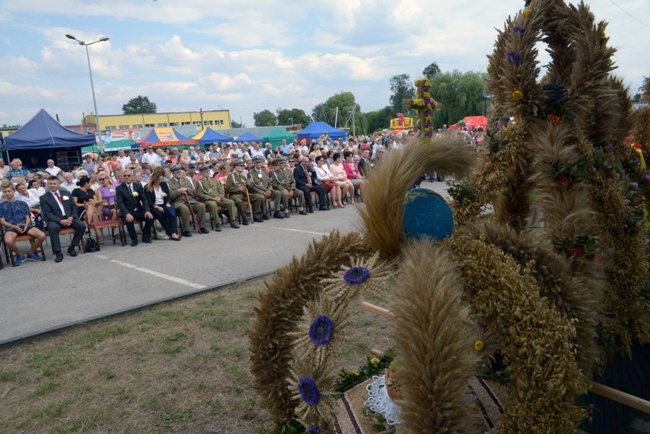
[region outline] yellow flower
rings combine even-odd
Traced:
[[[520,90],[515,90],[512,94],[512,99],[515,101],[519,101],[523,99],[524,95],[522,91]]]
[[[524,10],[523,15],[525,18],[529,18],[531,14],[532,13],[530,9],[528,9],[528,8]]]
[[[167,197],[167,194],[163,192],[162,195],[163,198]]]
[[[380,363],[380,359],[376,358],[372,358],[371,361],[372,364],[374,365],[378,365]]]
[[[355,370],[354,373],[355,376],[360,376],[360,372],[357,370]]]
[[[139,195],[137,192],[133,192],[133,197],[138,197]]]
[[[484,342],[481,340],[476,340],[474,343],[474,349],[478,352],[482,351],[484,348]]]
[[[491,69],[491,64],[488,64],[487,67],[487,68],[488,73]]]

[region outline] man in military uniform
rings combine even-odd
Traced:
[[[289,202],[292,198],[295,199],[298,205],[299,214],[304,215],[308,214],[304,208],[305,204],[305,200],[304,193],[300,190],[296,189],[296,183],[293,174],[293,170],[287,167],[287,160],[285,157],[281,157],[277,159],[278,166],[280,167],[271,174],[271,183],[273,188],[281,193],[282,202],[284,207],[285,213],[284,217],[289,219]]]
[[[198,220],[199,228],[200,232],[205,234],[210,232],[204,226],[205,213],[206,209],[205,205],[196,201],[194,197],[196,193],[194,186],[186,177],[184,170],[178,166],[174,166],[172,169],[173,178],[168,181],[168,185],[171,191],[170,198],[171,202],[175,209],[177,215],[180,215],[182,226],[182,236],[191,237],[189,222],[190,215],[190,211],[188,207],[188,200]]]
[[[259,155],[253,158],[254,163],[254,167],[249,170],[247,177],[252,181],[249,185],[249,191],[251,191],[251,201],[253,196],[254,195],[259,196],[262,206],[259,212],[261,213],[264,220],[268,220],[269,216],[266,212],[266,199],[273,199],[275,206],[274,218],[283,219],[284,217],[280,211],[280,203],[282,195],[279,191],[273,189],[267,172],[263,166],[265,159]]]
[[[245,164],[243,161],[239,160],[234,163],[234,171],[226,177],[226,191],[229,195],[229,199],[233,200],[241,218],[243,225],[248,225],[249,223],[244,206],[244,201],[247,197],[246,193],[247,191],[247,182],[246,177],[242,174]]]
[[[231,227],[236,229],[240,228],[238,224],[235,220],[235,204],[231,199],[226,199],[222,183],[210,176],[210,165],[205,165],[200,169],[201,177],[196,183],[196,189],[198,197],[202,200],[206,208],[210,213],[215,223],[215,231],[221,231],[220,220],[218,213],[219,206],[223,207],[228,213]]]

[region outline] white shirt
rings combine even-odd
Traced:
[[[16,200],[20,200],[26,203],[29,208],[40,208],[40,197],[37,193],[30,189],[26,189],[29,196],[30,197],[26,197],[20,193],[16,191],[14,195]]]
[[[123,169],[127,169],[126,168],[131,162],[130,157],[119,157],[118,155],[117,160],[119,162]]]
[[[52,176],[58,176],[58,175],[61,171],[61,169],[59,167],[55,166],[51,167],[48,167],[44,170]]]
[[[141,161],[142,163],[146,163],[153,167],[154,163],[158,163],[159,165],[160,158],[157,154],[153,153],[149,154],[147,151],[142,157]]]
[[[162,206],[164,203],[164,199],[162,196],[163,191],[161,187],[155,187],[154,185],[153,189],[155,194],[155,205]]]
[[[66,214],[62,203],[60,202],[59,201],[56,196],[55,193],[50,190],[48,190],[53,197],[55,201],[59,207],[63,216],[66,216]],[[63,196],[62,196],[60,191],[57,190],[57,191],[61,197],[62,201],[63,200]]]
[[[71,193],[77,186],[74,182],[70,183],[68,183],[65,181],[63,181],[60,185],[69,192]]]
[[[329,169],[327,165],[323,165],[322,167],[315,167],[315,171],[317,176],[317,179],[322,183],[324,179],[328,179],[329,178],[334,179],[335,177],[334,176]]]
[[[257,150],[253,149],[250,151],[250,155],[252,159],[253,158],[256,156],[261,156],[266,161],[265,155],[263,150],[261,149]]]

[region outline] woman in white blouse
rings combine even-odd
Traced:
[[[325,163],[325,156],[320,155],[315,158],[316,166],[315,170],[317,177],[317,183],[323,187],[327,193],[331,192],[332,204],[334,208],[340,207],[345,209],[345,206],[342,201],[341,188],[336,182],[335,178]]]

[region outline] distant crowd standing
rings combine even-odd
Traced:
[[[301,215],[342,207],[363,199],[369,171],[384,158],[386,154],[403,146],[406,136],[389,134],[333,140],[325,134],[310,144],[305,140],[283,143],[274,149],[267,143],[254,142],[214,144],[205,149],[190,147],[184,150],[147,147],[141,150],[120,151],[110,154],[85,154],[82,164],[65,173],[50,159],[45,169],[34,172],[26,170],[19,159],[12,160],[8,166],[0,159],[2,195],[0,203],[0,223],[3,228],[5,245],[16,254],[15,264],[20,265],[27,260],[41,260],[38,250],[49,232],[56,263],[64,259],[58,234],[66,228],[74,237],[67,251],[69,256],[77,256],[76,249],[89,227],[108,220],[118,220],[125,228],[133,247],[140,242],[151,243],[153,238],[178,241],[185,237],[192,237],[191,224],[202,233],[209,233],[209,215],[215,232],[222,231],[222,220],[235,230],[252,222],[261,223],[272,217],[281,220],[290,218],[292,207]],[[32,239],[30,250],[24,253],[14,240],[21,235],[30,235]],[[104,244],[102,232],[97,230],[97,242]],[[139,223],[143,229],[139,239],[136,228]],[[155,228],[154,221],[159,221],[162,231]]]

